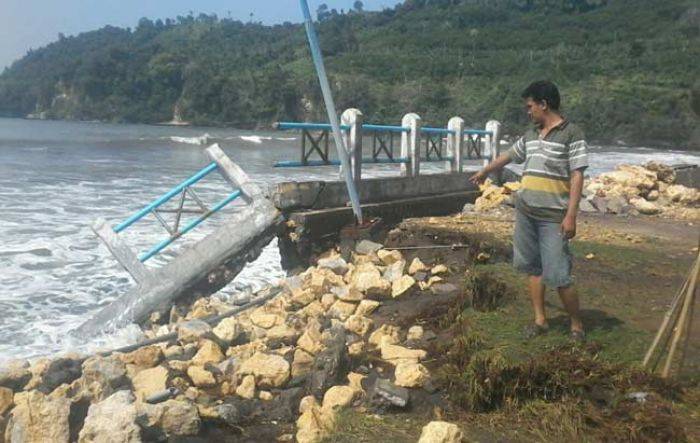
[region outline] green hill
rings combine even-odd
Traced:
[[[378,12],[349,12],[323,11],[319,31],[338,108],[359,107],[371,122],[396,123],[405,112],[415,111],[431,124],[444,125],[450,116],[460,115],[471,125],[481,126],[489,117],[503,121],[511,132],[519,131],[526,123],[519,94],[533,79],[548,78],[561,85],[565,113],[585,127],[592,140],[699,147],[698,117],[693,114],[691,93],[700,72],[700,10],[695,0],[408,0],[394,8]],[[172,120],[174,113],[193,124],[264,127],[277,120],[322,120],[323,107],[301,24],[266,26],[201,15],[154,22],[143,18],[135,29],[108,27],[59,40],[30,53],[0,74],[0,116],[38,115],[46,118],[155,123]]]

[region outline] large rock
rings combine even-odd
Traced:
[[[239,373],[243,375],[254,375],[258,386],[275,388],[283,386],[290,379],[290,365],[284,358],[278,355],[267,354],[258,352],[249,359],[242,363]]]
[[[187,368],[187,374],[190,379],[195,386],[202,388],[210,387],[216,385],[216,379],[213,373],[202,367],[193,365]]]
[[[137,412],[134,395],[130,391],[122,390],[113,394],[101,402],[91,405],[78,439],[78,443],[141,443],[141,428],[136,424]]]
[[[309,392],[320,398],[326,390],[335,385],[341,384],[345,379],[349,363],[348,351],[346,345],[346,336],[345,329],[340,325],[335,324],[324,332],[322,338],[324,349],[315,357],[312,369],[307,381]]]
[[[461,443],[463,439],[463,434],[461,430],[457,425],[442,421],[433,421],[423,427],[418,443]]]
[[[392,283],[392,297],[396,298],[402,295],[407,292],[410,288],[414,286],[416,282],[414,278],[409,275],[405,275],[400,278],[396,280]]]
[[[653,189],[656,185],[657,177],[656,173],[648,170],[643,167],[634,165],[620,165],[613,171],[601,174],[598,179],[607,184],[614,183],[624,187],[631,187],[641,191]]]
[[[383,324],[371,334],[368,340],[369,344],[378,348],[384,340],[388,343],[393,344],[399,343],[400,339],[400,328],[396,326],[387,324]]]
[[[358,305],[355,311],[355,315],[360,315],[367,316],[372,314],[381,304],[379,301],[371,300],[362,300]]]
[[[263,308],[259,308],[253,311],[250,317],[251,322],[255,325],[265,329],[268,329],[278,325],[283,324],[285,320],[284,316],[279,313],[275,312],[267,312],[263,306]]]
[[[213,333],[217,338],[223,342],[228,345],[234,342],[241,334],[243,332],[239,322],[233,317],[227,317],[220,321],[217,326],[213,328]]]
[[[403,261],[403,257],[400,251],[396,250],[392,250],[390,251],[382,249],[382,250],[377,251],[377,255],[383,264],[387,265],[387,266],[392,264],[396,262]]]
[[[324,346],[322,342],[322,335],[320,323],[314,319],[311,319],[308,323],[306,329],[297,342],[297,346],[301,349],[312,355],[316,355],[323,350]]]
[[[224,360],[225,357],[219,346],[214,342],[210,340],[203,340],[199,350],[192,359],[192,364],[203,366],[208,363],[212,363],[216,364]]]
[[[328,269],[337,274],[342,276],[346,274],[348,270],[348,265],[346,261],[340,256],[333,256],[330,257],[319,259],[317,263],[317,267],[321,269]]]
[[[148,441],[159,440],[163,441],[175,439],[179,437],[194,436],[199,433],[201,425],[201,420],[196,406],[190,402],[170,399],[162,403],[153,405],[149,404],[139,404],[138,409],[137,422],[143,429]]]
[[[0,386],[9,388],[15,391],[20,391],[28,383],[32,376],[29,362],[25,360],[12,360],[0,369]]]
[[[407,263],[403,260],[399,260],[388,265],[384,271],[383,276],[386,280],[392,283],[400,279],[404,275],[404,271]]]
[[[343,409],[351,405],[353,401],[357,398],[358,391],[349,386],[333,386],[324,394],[322,408],[329,410],[336,410]]]
[[[68,398],[61,396],[48,396],[35,390],[17,393],[14,397],[15,406],[11,411],[5,432],[5,440],[9,443],[42,443],[46,442],[57,443],[68,443],[70,438],[70,429],[69,422],[71,402]]]
[[[377,378],[372,388],[371,403],[376,406],[383,408],[389,406],[404,408],[408,405],[409,399],[409,391],[405,388],[397,386],[387,379]]]
[[[300,348],[296,348],[294,352],[293,362],[291,369],[291,376],[294,378],[307,375],[312,369],[314,360],[314,356]]]
[[[195,343],[204,338],[210,338],[212,334],[212,329],[209,324],[201,320],[191,320],[186,322],[182,323],[177,326],[178,339],[182,344],[191,343]]]
[[[168,369],[162,366],[159,366],[143,370],[137,373],[132,379],[132,383],[134,391],[137,397],[142,400],[147,398],[166,389],[166,385],[168,378]]]
[[[251,399],[255,398],[256,385],[255,382],[255,376],[251,375],[246,375],[243,379],[240,385],[236,389],[236,394],[241,397],[247,399]]]
[[[375,253],[384,247],[382,244],[376,243],[369,240],[362,240],[356,244],[355,250],[358,254],[369,255]]]
[[[110,396],[121,388],[125,387],[129,382],[127,375],[126,367],[123,361],[114,356],[104,357],[95,356],[85,360],[82,365],[82,377],[75,382],[82,395],[88,396],[93,401],[100,401],[105,399]]]
[[[366,317],[357,314],[351,316],[345,321],[344,325],[347,330],[356,334],[359,336],[364,338],[372,327],[373,321]]]
[[[132,364],[145,369],[155,367],[163,361],[164,355],[160,346],[146,346],[129,353],[121,355],[120,358],[125,364]]]
[[[415,257],[413,261],[411,263],[408,270],[408,273],[412,275],[417,273],[418,272],[423,271],[427,271],[431,268],[429,268],[417,257]]]
[[[673,202],[690,205],[696,204],[700,203],[700,191],[695,189],[686,187],[682,185],[671,185],[666,188],[665,193]]]
[[[343,286],[339,286],[331,289],[331,292],[340,300],[346,302],[358,303],[366,298],[365,297],[364,294],[359,290],[353,287]]]
[[[51,360],[44,366],[36,373],[34,378],[25,388],[26,390],[37,389],[45,393],[49,393],[62,384],[70,384],[81,376],[81,360],[77,358],[65,357],[60,357]]]
[[[380,344],[381,354],[382,359],[392,364],[397,365],[401,363],[417,363],[426,358],[428,352],[418,349],[410,349],[402,346],[390,344],[385,337]]]
[[[344,321],[348,319],[356,311],[357,305],[353,303],[340,300],[338,300],[329,308],[328,312],[331,317]]]
[[[646,200],[642,198],[635,198],[630,200],[630,202],[634,208],[638,210],[642,214],[647,215],[651,215],[658,214],[662,210],[654,203]]]
[[[286,324],[282,324],[274,327],[268,330],[266,337],[269,343],[283,344],[288,345],[294,344],[296,340],[299,335],[298,331],[291,326]]]
[[[390,293],[391,287],[390,283],[382,277],[378,268],[373,263],[364,263],[357,266],[352,272],[350,283],[353,287],[369,296],[375,296],[379,297],[388,295]]]
[[[317,296],[313,290],[309,289],[293,289],[291,297],[291,301],[294,307],[303,307],[308,305],[317,299]]]
[[[417,388],[421,387],[429,380],[430,376],[429,371],[421,363],[399,363],[395,369],[395,385],[408,388]]]
[[[332,431],[335,425],[335,414],[333,411],[325,410],[315,404],[305,409],[305,410],[298,419],[296,423],[297,430],[296,437],[297,443],[317,443],[329,435]]]

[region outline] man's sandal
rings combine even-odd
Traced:
[[[543,334],[547,333],[549,329],[549,325],[539,325],[535,323],[532,323],[524,327],[523,333],[524,339],[532,339]]]

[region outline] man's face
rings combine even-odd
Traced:
[[[542,124],[544,121],[544,116],[548,108],[546,102],[539,102],[535,101],[531,98],[526,98],[525,102],[525,106],[529,117],[532,122],[538,125]]]

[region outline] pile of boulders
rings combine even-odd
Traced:
[[[700,219],[700,191],[676,183],[676,174],[672,168],[660,163],[650,162],[645,165],[620,165],[613,171],[605,173],[585,181],[580,208],[581,212],[623,215],[650,215],[661,214],[668,217],[684,219]],[[511,182],[499,187],[488,180],[479,187],[482,193],[470,210],[481,212],[493,211],[504,205],[513,206],[514,193],[520,188],[520,183]]]
[[[580,207],[583,212],[596,212],[622,215],[631,214],[655,215],[663,213],[670,216],[677,216],[684,218],[697,214],[697,209],[700,204],[700,191],[675,183],[676,177],[674,170],[669,166],[654,162],[650,162],[643,166],[637,165],[620,165],[613,171],[602,174],[588,181],[584,187],[584,195]]]
[[[172,322],[151,325],[144,335],[152,338],[176,332],[178,338],[130,352],[84,358],[74,355],[32,362],[15,362],[0,371],[0,429],[8,442],[50,441],[111,442],[165,441],[200,434],[203,422],[237,428],[261,421],[296,423],[296,439],[300,442],[316,442],[332,432],[338,411],[364,400],[376,408],[408,406],[411,392],[430,385],[430,371],[421,363],[428,356],[424,348],[436,335],[416,325],[405,331],[392,324],[375,324],[370,315],[387,299],[403,297],[410,292],[432,296],[457,292],[457,287],[442,280],[449,271],[445,265],[428,266],[417,258],[408,263],[399,251],[384,249],[382,245],[365,240],[358,243],[347,261],[333,250],[320,258],[315,266],[282,282],[283,291],[265,304],[219,322],[213,327],[202,319],[234,308],[214,296],[196,301],[186,313],[171,313]],[[354,368],[352,362],[366,362],[368,354],[387,369],[372,374],[372,365],[360,364]],[[456,430],[435,424],[425,432],[455,434]],[[368,383],[370,373],[376,382]]]

